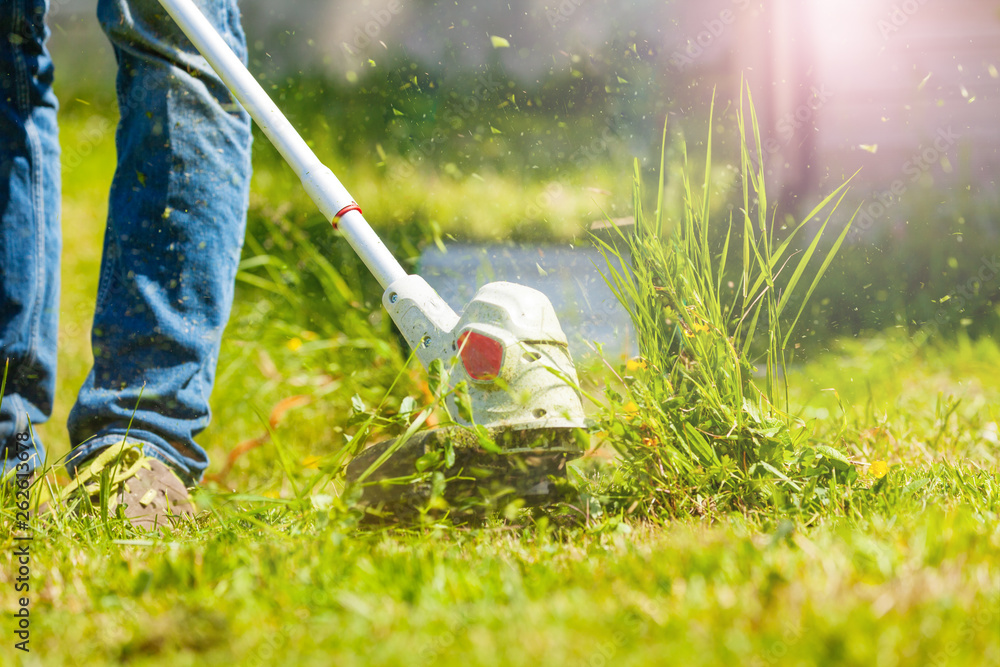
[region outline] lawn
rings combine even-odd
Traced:
[[[162,540],[133,535],[124,527],[68,520],[65,526],[38,527],[32,547],[32,652],[24,664],[273,664],[586,664],[834,664],[991,665],[1000,660],[1000,544],[995,407],[1000,401],[1000,350],[991,342],[923,352],[897,373],[887,361],[898,343],[878,341],[846,348],[796,371],[797,400],[808,401],[817,433],[842,433],[838,443],[864,471],[868,461],[885,460],[891,465],[873,502],[856,503],[865,510],[836,516],[729,515],[688,516],[653,525],[599,512],[588,522],[567,526],[523,516],[471,528],[440,523],[419,528],[363,528],[336,507],[320,509],[321,499],[251,497],[251,472],[233,476],[245,495],[203,492],[199,525]],[[8,540],[3,551],[3,586],[11,586],[13,544]],[[961,404],[945,420],[938,397],[961,397]],[[275,453],[264,449],[255,465],[264,468]]]
[[[844,457],[857,479],[824,481],[824,505],[743,512],[716,509],[707,497],[700,510],[641,521],[604,495],[602,480],[614,474],[614,445],[595,433],[595,449],[574,465],[573,478],[581,493],[565,516],[513,510],[477,526],[455,526],[443,519],[416,526],[362,527],[336,482],[327,484],[335,457],[355,428],[350,419],[353,396],[391,416],[406,398],[427,399],[422,370],[410,364],[380,313],[378,290],[306,201],[264,142],[259,140],[250,227],[234,313],[224,344],[213,401],[214,421],[201,440],[213,458],[212,476],[198,493],[199,521],[161,539],[137,533],[119,522],[60,516],[36,524],[31,549],[31,652],[23,655],[13,649],[15,539],[9,529],[0,538],[0,578],[5,616],[3,664],[274,664],[701,664],[994,665],[1000,663],[1000,421],[1000,347],[993,338],[930,339],[915,350],[901,331],[835,342],[788,370],[791,412],[801,420],[801,442],[832,447]],[[88,338],[107,188],[113,165],[113,135],[95,111],[79,104],[64,111],[63,147],[91,145],[77,166],[67,162],[64,189],[65,246],[59,387],[54,418],[39,430],[55,458],[66,453],[64,419],[89,363]],[[508,194],[525,186],[517,177],[496,175],[488,200],[478,178],[441,180],[431,171],[410,182],[387,182],[373,166],[344,179],[361,201],[376,200],[382,187],[400,213],[372,217],[406,260],[417,247],[470,224],[481,231]],[[601,215],[591,196],[569,196],[556,219],[576,221]],[[219,472],[233,447],[267,433],[272,418],[271,440],[236,459],[224,478]],[[592,177],[607,192],[620,192],[621,183],[610,168],[595,175],[569,174],[569,183]],[[617,379],[595,364],[585,384],[598,396]],[[427,191],[451,207],[477,201],[470,219],[425,201]],[[570,222],[553,235],[576,233]],[[513,213],[497,229],[515,225]]]

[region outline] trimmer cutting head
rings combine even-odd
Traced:
[[[515,497],[528,506],[550,504],[560,498],[564,487],[554,480],[566,477],[566,462],[581,455],[586,438],[583,409],[567,341],[548,297],[535,289],[502,281],[483,286],[458,318],[420,276],[410,276],[389,286],[382,301],[410,345],[427,369],[444,371],[449,377],[448,410],[460,425],[419,433],[405,441],[394,440],[373,445],[349,463],[347,481],[363,484],[360,502],[373,516],[405,517],[434,501],[438,492],[455,519],[475,515]],[[432,474],[413,477],[414,473],[441,472],[440,479],[449,480],[441,490],[435,486]],[[466,391],[470,410],[461,405]],[[486,427],[476,432],[466,426]]]
[[[467,387],[472,409],[471,416],[457,404],[462,391],[452,392],[448,398],[449,411],[459,423],[512,428],[578,428],[584,426],[584,417],[575,370],[568,349],[568,343],[549,299],[538,290],[507,282],[490,283],[481,288],[459,318],[420,276],[409,276],[390,285],[384,294],[383,303],[411,347],[427,369],[438,360],[449,373],[451,387]]]

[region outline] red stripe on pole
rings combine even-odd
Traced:
[[[360,208],[357,203],[352,202],[352,203],[346,206],[336,213],[332,221],[333,228],[336,229],[339,223],[339,219],[351,211],[356,211],[360,213],[362,212]]]

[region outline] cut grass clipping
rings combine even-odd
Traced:
[[[736,118],[741,138],[742,210],[717,234],[709,221],[713,137],[708,137],[703,182],[693,184],[685,147],[680,175],[684,197],[681,220],[668,220],[664,214],[666,129],[664,134],[656,212],[649,214],[642,208],[643,190],[637,162],[635,170],[635,230],[628,234],[616,227],[610,243],[594,238],[607,263],[606,281],[628,312],[635,328],[641,357],[628,363],[623,381],[624,395],[610,389],[602,426],[624,461],[608,491],[609,499],[644,517],[737,510],[747,512],[785,502],[824,504],[827,487],[857,475],[846,459],[831,447],[794,447],[804,434],[788,413],[785,377],[786,348],[805,306],[850,229],[851,217],[817,268],[811,263],[847,189],[849,178],[795,225],[785,225],[779,239],[774,213],[768,207],[759,127],[748,90],[748,117],[741,102]],[[806,245],[797,243],[808,227],[817,231]],[[755,379],[756,365],[764,367],[763,378]],[[632,262],[625,262],[622,249],[627,249]]]

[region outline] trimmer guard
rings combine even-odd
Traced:
[[[347,469],[348,482],[361,485],[359,504],[368,517],[408,518],[437,500],[434,507],[456,518],[479,516],[518,498],[528,507],[548,505],[561,500],[566,488],[558,482],[566,478],[566,463],[582,454],[587,437],[583,430],[570,428],[541,428],[514,430],[507,428],[488,429],[489,438],[503,451],[499,454],[485,449],[474,432],[468,428],[452,426],[418,433],[403,443],[368,477],[360,479],[367,469],[389,450],[397,447],[397,440],[389,440],[368,448],[350,462]],[[416,463],[428,455],[449,450],[453,453],[453,464],[442,463],[432,470],[419,474]],[[442,473],[445,483],[438,498],[432,474],[436,471]]]
[[[389,285],[382,300],[385,307],[422,363],[429,368],[434,359],[440,359],[450,371],[450,385],[455,386],[465,382],[473,410],[472,421],[458,409],[455,392],[448,397],[448,408],[453,418],[464,424],[477,423],[487,427],[540,428],[580,428],[584,426],[584,416],[576,372],[570,356],[567,342],[550,301],[542,292],[506,281],[483,285],[459,319],[422,277],[410,275]]]

